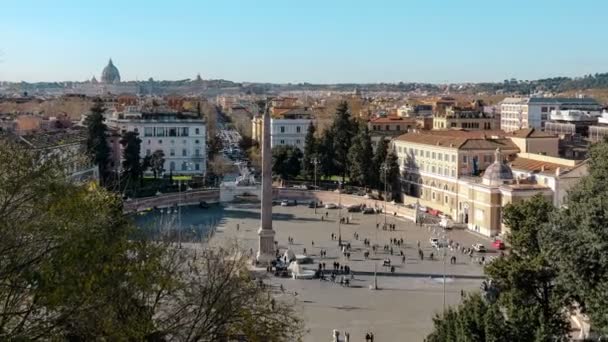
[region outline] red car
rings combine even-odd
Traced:
[[[499,240],[495,240],[492,244],[493,247],[499,250],[503,250],[505,249],[505,245],[503,241]]]

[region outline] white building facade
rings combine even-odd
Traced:
[[[295,146],[303,151],[305,139],[310,125],[313,119],[307,118],[294,119],[288,118],[281,118],[279,119],[271,119],[271,147],[274,148],[275,146],[284,145]]]
[[[197,117],[174,113],[116,113],[108,121],[108,126],[118,129],[121,134],[128,131],[138,133],[141,140],[141,158],[151,155],[158,150],[162,150],[164,154],[164,167],[165,173],[192,175],[204,175],[206,171],[207,154],[206,147],[206,124],[204,120]]]
[[[572,110],[597,111],[601,110],[601,105],[591,98],[561,98],[527,97],[512,97],[505,98],[501,104],[501,129],[507,132],[514,131],[520,129],[532,128],[543,129],[546,123],[550,118],[551,111],[562,110]]]

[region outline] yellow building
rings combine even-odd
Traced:
[[[402,186],[405,203],[417,202],[434,213],[440,212],[450,217],[454,222],[464,224],[469,229],[486,236],[497,236],[505,233],[501,218],[502,207],[509,203],[516,202],[540,193],[557,205],[561,205],[567,190],[586,174],[585,162],[568,160],[540,154],[526,153],[512,140],[523,139],[523,148],[534,147],[553,150],[546,146],[550,140],[546,135],[520,131],[508,134],[501,131],[462,131],[445,130],[441,131],[423,131],[404,134],[393,140],[393,147],[398,157],[402,175]]]

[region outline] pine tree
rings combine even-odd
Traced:
[[[328,128],[324,133],[320,142],[319,146],[320,168],[319,172],[326,177],[330,177],[336,173],[335,161],[334,138],[334,134],[332,130]]]
[[[121,145],[123,145],[123,160],[122,165],[123,171],[134,184],[137,181],[143,181],[143,176],[142,178],[143,171],[140,154],[141,146],[141,140],[136,132],[125,132],[120,141]]]
[[[384,186],[383,175],[381,175],[381,168],[386,160],[388,152],[388,140],[382,139],[377,143],[376,148],[372,162],[372,166],[373,168],[372,172],[375,177],[374,181],[377,191],[384,191]]]
[[[318,157],[318,143],[315,134],[316,129],[312,122],[311,122],[308,128],[307,134],[305,140],[304,150],[302,162],[302,167],[303,175],[309,180],[314,178],[315,167],[314,163],[314,159]]]
[[[110,156],[110,147],[107,142],[106,137],[108,129],[104,122],[103,114],[105,111],[103,104],[100,100],[96,100],[90,110],[91,112],[86,118],[84,122],[87,128],[86,152],[91,161],[99,168],[100,179],[102,184],[105,184],[109,172],[108,167]]]
[[[368,187],[372,185],[373,175],[373,167],[370,162],[373,158],[373,152],[371,140],[367,127],[359,129],[359,134],[353,138],[352,146],[349,150],[348,159],[350,167],[349,170],[349,175],[351,182],[355,182],[362,186]]]
[[[343,183],[348,172],[348,152],[350,148],[353,136],[353,127],[347,102],[344,101],[339,104],[335,114],[334,122],[331,129],[334,135],[333,148],[335,151],[335,164],[337,173],[342,176]]]
[[[388,190],[391,195],[392,199],[399,202],[400,200],[401,187],[400,186],[400,173],[399,169],[398,158],[394,151],[391,151],[387,156],[385,164],[388,169],[386,175],[388,184]]]

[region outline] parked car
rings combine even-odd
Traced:
[[[484,245],[480,243],[477,243],[472,245],[473,249],[478,252],[486,252],[486,249]]]
[[[375,212],[374,208],[370,207],[367,207],[363,209],[363,214],[374,214]]]
[[[499,250],[503,250],[505,249],[505,245],[503,241],[501,240],[495,240],[492,244],[493,247]]]
[[[360,212],[362,208],[363,207],[359,204],[354,204],[356,205],[351,205],[347,207],[347,211],[350,212]]]
[[[429,240],[430,243],[432,247],[433,247],[437,248],[439,245],[439,239],[437,238],[432,238],[432,236]]]
[[[318,203],[315,201],[313,200],[308,203],[308,208],[312,208],[319,207]]]
[[[325,209],[337,209],[338,207],[338,205],[334,203],[328,203],[326,204],[325,205]]]
[[[418,210],[421,212],[427,212],[427,208],[426,206],[422,206],[422,205],[418,207]]]

